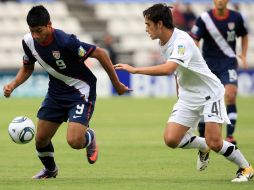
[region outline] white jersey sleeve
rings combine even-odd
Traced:
[[[189,46],[187,41],[182,39],[176,39],[175,43],[174,41],[173,49],[172,53],[168,59],[168,61],[170,61],[175,62],[184,67],[187,68],[191,60],[193,54],[192,50]]]

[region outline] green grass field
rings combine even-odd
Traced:
[[[79,190],[83,189],[92,190],[183,190],[196,190],[200,189],[205,190],[217,189],[230,190],[248,190],[253,189],[254,180],[248,183],[240,184],[234,184],[229,181],[234,178],[237,167],[218,154],[212,153],[210,164],[206,171],[200,172],[196,171],[197,150],[175,150],[167,148],[164,144],[162,136],[167,119],[174,103],[176,99],[157,99],[153,98],[145,99],[136,99],[125,97],[118,97],[110,99],[99,99],[91,122],[91,126],[96,132],[100,151],[98,162],[94,165],[89,165],[85,156],[85,150],[74,150],[69,147],[66,141],[66,123],[61,127],[53,140],[55,151],[55,157],[59,170],[59,174],[56,179],[44,180],[32,180],[31,177],[43,167],[37,158],[34,146],[34,141],[25,145],[19,145],[12,142],[9,137],[7,131],[8,124],[15,116],[24,115],[30,117],[35,123],[37,110],[40,105],[41,99],[37,98],[30,98],[24,99],[20,98],[0,99],[0,160],[0,190]],[[250,98],[238,98],[239,119],[235,136],[238,141],[238,146],[252,164],[254,166],[254,125],[253,109],[254,101],[254,97]]]

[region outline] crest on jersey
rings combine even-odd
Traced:
[[[184,55],[185,51],[185,49],[184,45],[178,45],[178,55],[182,55],[180,56]]]
[[[231,30],[233,30],[235,27],[235,23],[233,22],[229,22],[228,24],[228,28]]]
[[[53,56],[55,59],[59,59],[60,57],[60,52],[58,51],[52,51]]]
[[[78,50],[78,53],[79,57],[83,57],[86,53],[86,51],[81,45]]]

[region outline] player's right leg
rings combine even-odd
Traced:
[[[173,123],[169,122],[167,127],[165,131],[164,138],[165,142],[169,147],[174,148],[179,147],[177,148],[188,149],[196,148],[199,150],[198,155],[197,165],[196,167],[198,171],[203,171],[208,166],[209,162],[209,154],[210,150],[208,146],[207,146],[204,138],[193,135],[191,132],[188,132],[188,128],[177,123]]]
[[[209,162],[209,149],[206,143],[204,138],[193,135],[192,132],[194,130],[198,123],[199,119],[199,112],[194,110],[183,104],[178,102],[175,106],[174,105],[173,111],[169,119],[169,122],[165,131],[164,136],[165,143],[170,147],[174,148],[179,147],[179,148],[188,149],[197,148],[199,151],[199,158],[197,164],[197,170],[201,171],[205,169],[207,166]],[[205,157],[202,157],[201,153],[205,153]]]
[[[205,137],[205,125],[204,121],[200,121],[202,122],[199,122],[198,126],[199,136],[201,137]]]
[[[62,122],[66,121],[66,114],[67,116],[66,110],[61,107],[61,104],[56,104],[56,100],[55,102],[48,94],[43,102],[41,107],[38,112],[37,116],[39,119],[37,127],[36,135],[35,140],[37,153],[39,158],[44,166],[44,168],[39,172],[35,175],[34,174],[33,179],[42,179],[56,177],[57,173],[58,175],[58,171],[54,158],[54,149],[53,145],[51,141],[52,138],[55,134]]]
[[[226,84],[225,87],[225,100],[227,107],[227,113],[230,120],[231,124],[227,124],[226,139],[226,141],[231,142],[231,143],[236,145],[237,143],[236,138],[235,140],[234,135],[237,119],[237,112],[236,101],[237,89],[237,85],[235,84]]]
[[[60,125],[59,123],[56,123],[48,121],[43,120],[39,120],[38,122],[36,135],[35,139],[36,143],[36,148],[38,156],[44,166],[44,168],[31,178],[35,179],[39,179],[54,178],[58,175],[58,170],[54,160],[54,148],[52,143],[51,140]]]
[[[197,170],[200,171],[204,171],[207,166],[209,162],[209,156],[210,150],[208,147],[207,151],[199,151],[198,153],[197,166]],[[205,137],[205,123],[203,118],[202,118],[198,125],[199,136],[201,137]]]

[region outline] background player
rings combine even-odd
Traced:
[[[164,134],[164,140],[167,145],[172,148],[181,148],[186,149],[191,148],[195,148],[199,149],[199,155],[197,165],[197,169],[201,171],[205,169],[209,160],[209,148],[224,156],[239,167],[236,178],[231,182],[245,182],[250,180],[253,176],[253,169],[236,146],[229,142],[222,140],[221,125],[225,122],[229,123],[224,102],[224,87],[216,76],[208,68],[198,48],[191,37],[185,32],[175,28],[172,23],[172,14],[170,8],[165,4],[155,4],[143,12],[146,26],[146,32],[150,35],[151,39],[159,39],[160,52],[167,61],[163,64],[149,67],[142,67],[136,68],[126,64],[116,64],[115,69],[125,70],[134,74],[143,74],[156,76],[167,75],[175,72],[179,86],[179,97],[177,102],[174,107],[166,127]],[[205,138],[194,136],[191,132],[197,125],[203,114],[206,126]]]
[[[60,30],[52,28],[50,16],[45,7],[39,5],[34,7],[28,12],[27,19],[27,23],[31,32],[24,36],[22,43],[25,54],[23,58],[23,65],[18,72],[15,79],[8,84],[4,86],[4,96],[9,97],[14,89],[26,81],[31,75],[34,69],[34,65],[36,61],[49,73],[49,85],[48,92],[38,112],[38,121],[36,137],[35,139],[38,156],[45,168],[33,177],[35,179],[42,179],[56,177],[59,172],[54,160],[54,148],[51,140],[62,122],[69,121],[67,132],[67,141],[70,146],[75,149],[81,149],[86,148],[88,161],[91,165],[96,162],[98,155],[98,148],[96,144],[95,134],[93,130],[89,129],[89,121],[92,116],[96,99],[96,78],[89,69],[85,66],[84,61],[89,57],[94,57],[99,61],[106,71],[110,78],[112,83],[119,95],[123,94],[130,90],[120,82],[116,74],[111,61],[105,51],[98,47],[80,41],[73,35],[67,34]]]
[[[236,51],[236,38],[240,36],[242,37],[242,51],[240,57],[244,69],[248,68],[246,59],[248,44],[248,34],[246,26],[244,20],[239,12],[234,11],[227,8],[228,0],[214,0],[215,8],[204,13],[197,19],[196,23],[192,29],[191,36],[195,39],[197,44],[200,39],[203,38],[203,56],[212,72],[220,79],[223,84],[225,88],[225,100],[227,107],[227,111],[231,124],[227,124],[227,133],[226,140],[235,144],[237,143],[233,136],[237,119],[237,109],[236,105],[237,87],[237,67],[238,67]],[[200,136],[204,136],[204,123],[200,123],[199,128]]]

